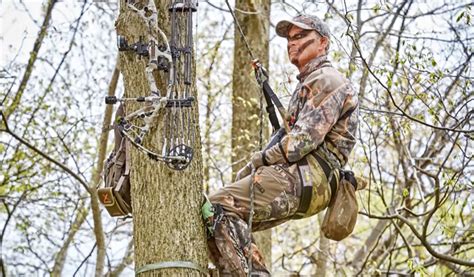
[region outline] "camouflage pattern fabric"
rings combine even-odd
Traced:
[[[282,37],[288,37],[288,32],[291,26],[294,25],[302,29],[307,30],[314,30],[318,32],[322,36],[330,38],[330,32],[329,28],[326,23],[325,23],[320,19],[316,16],[312,15],[299,15],[290,20],[283,20],[278,23],[275,29],[277,34]]]
[[[214,238],[208,240],[208,246],[212,262],[218,267],[220,276],[246,276],[249,270],[247,260],[249,253],[248,245],[249,236],[247,223],[243,220],[237,217],[226,215],[216,229]],[[262,255],[254,243],[252,243],[252,275],[263,276],[270,276],[269,272],[266,268]]]
[[[281,165],[263,166],[257,169],[254,178],[254,213],[253,222],[272,221],[288,218],[295,213],[298,207],[301,190],[296,165],[289,166],[282,163]],[[222,188],[209,196],[210,202],[214,204],[220,204],[223,208],[226,214],[241,218],[247,221],[249,216],[250,208],[250,186],[251,176],[248,176],[236,182]],[[254,231],[258,230],[257,225],[253,225]]]
[[[300,203],[302,185],[301,185],[296,161],[306,158],[309,166],[310,179],[313,186],[311,203],[304,217],[312,216],[326,208],[331,200],[330,186],[322,168],[310,153],[314,152],[327,161],[333,170],[339,169],[347,162],[347,158],[355,144],[355,135],[357,127],[357,115],[358,103],[357,96],[347,79],[331,66],[326,56],[321,56],[308,63],[298,77],[300,81],[290,101],[289,112],[293,117],[291,124],[292,130],[280,143],[265,151],[265,158],[269,165],[257,168],[254,178],[254,213],[252,231],[264,230],[281,224],[291,219],[296,212]],[[247,223],[250,211],[250,189],[251,175],[220,189],[209,197],[210,203],[222,205],[225,216],[216,229],[214,238],[207,240],[211,258],[222,276],[245,276],[248,271],[247,261],[249,232]],[[269,272],[256,245],[252,243],[252,274],[260,276],[268,276]]]
[[[290,162],[295,162],[301,159],[321,145],[331,157],[326,157],[333,167],[340,168],[347,163],[348,157],[356,142],[355,136],[358,125],[358,97],[350,83],[342,74],[332,67],[326,55],[315,58],[309,62],[297,77],[300,81],[290,101],[288,112],[293,117],[291,132],[278,144],[266,151],[266,157],[269,164],[274,164],[284,159]]]
[[[248,227],[247,223],[250,212],[250,189],[251,175],[222,188],[209,196],[209,202],[222,205],[225,215],[223,219],[214,232],[216,236],[208,241],[211,259],[220,272],[221,276],[244,276],[248,270],[247,266],[248,244]],[[257,169],[254,178],[254,213],[252,231],[259,231],[274,227],[290,220],[297,210],[300,201],[301,187],[297,170],[297,165],[279,164],[281,165],[263,166]],[[330,188],[327,182],[326,177],[321,167],[317,164],[309,163],[315,167],[311,169],[313,184],[313,200],[306,216],[311,216],[327,207],[331,196]],[[253,242],[252,247],[252,274],[259,276],[265,276],[269,274],[260,252]]]
[[[304,217],[308,217],[316,214],[325,209],[328,205],[331,199],[331,192],[330,187],[326,176],[323,170],[317,161],[313,156],[309,155],[306,158],[308,162],[310,169],[312,180],[313,185],[312,196],[312,200],[308,209]],[[334,175],[338,177],[338,174]]]

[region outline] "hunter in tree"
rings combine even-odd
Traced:
[[[276,27],[277,34],[287,39],[287,47],[289,59],[299,70],[298,83],[289,103],[288,113],[292,116],[289,122],[290,131],[277,143],[253,154],[250,162],[238,172],[235,182],[220,189],[208,197],[217,214],[221,211],[220,216],[214,215],[214,229],[208,242],[211,258],[222,275],[242,276],[249,273],[269,276],[269,272],[255,243],[249,243],[249,218],[253,208],[253,218],[252,231],[264,230],[281,224],[289,220],[308,217],[316,214],[328,207],[341,178],[340,170],[344,167],[356,142],[355,135],[358,124],[358,97],[349,80],[333,67],[327,57],[330,44],[330,32],[328,26],[316,16],[300,15],[290,20],[280,21]],[[251,188],[255,190],[251,202]],[[251,254],[251,263],[247,260]]]

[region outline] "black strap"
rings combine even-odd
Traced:
[[[282,106],[282,105],[270,86],[266,80],[261,84],[264,97],[267,104],[266,110],[268,114],[270,122],[275,132],[279,129],[280,129],[280,126],[277,115],[276,115],[274,103],[278,106],[278,105]]]
[[[309,170],[308,163],[306,157],[297,162],[298,175],[300,179],[301,193],[300,202],[298,208],[296,212],[292,217],[292,219],[299,219],[303,218],[307,211],[311,203],[313,186],[312,182],[306,182],[304,174],[308,174],[303,170]]]
[[[354,190],[356,190],[358,189],[358,185],[357,180],[355,177],[354,172],[349,170],[340,170],[341,180],[344,179],[350,183],[351,183],[354,188]]]

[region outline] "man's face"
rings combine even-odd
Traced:
[[[293,25],[290,29],[288,33],[288,42],[287,47],[289,58],[292,64],[296,65],[300,70],[307,63],[311,60],[326,53],[325,49],[327,45],[328,41],[326,37],[322,37],[314,30],[305,30]]]

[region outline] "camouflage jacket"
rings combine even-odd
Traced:
[[[351,83],[340,72],[333,68],[326,55],[315,58],[309,62],[298,76],[299,82],[290,101],[288,111],[292,118],[290,123],[291,131],[283,138],[281,142],[265,152],[265,159],[268,164],[287,163],[292,163],[301,159],[311,152],[316,150],[335,168],[343,166],[347,163],[348,157],[356,142],[355,136],[358,125],[358,99],[356,91],[352,88]]]

